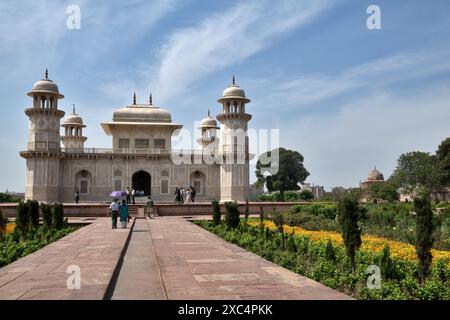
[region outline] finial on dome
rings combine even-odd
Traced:
[[[46,67],[45,75],[45,79],[48,80],[48,70]]]
[[[208,117],[210,117],[210,109],[208,109]]]
[[[134,91],[133,98],[133,105],[136,105],[136,94]]]
[[[232,81],[232,85],[235,85],[235,77],[233,74]]]
[[[152,100],[152,93],[150,93],[149,100],[149,104],[152,105],[153,105]]]
[[[73,114],[75,114],[75,104],[73,104]]]

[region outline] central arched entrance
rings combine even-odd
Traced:
[[[144,171],[143,170],[136,172],[132,177],[132,187],[137,191],[143,191],[145,196],[147,196],[151,195],[151,175]]]

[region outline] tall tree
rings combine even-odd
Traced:
[[[434,240],[432,234],[434,229],[433,220],[433,213],[431,207],[430,197],[428,193],[423,193],[414,199],[414,208],[416,215],[416,251],[419,262],[419,272],[421,277],[422,283],[424,282],[429,273],[429,269],[432,262],[432,255],[431,250]]]
[[[438,169],[440,173],[440,179],[441,185],[446,186],[446,187],[450,186],[450,138],[446,138],[446,139],[442,141],[438,148],[436,152],[436,156]]]
[[[358,218],[360,210],[359,206],[358,201],[355,197],[347,196],[339,201],[338,208],[338,219],[344,244],[345,245],[346,253],[350,260],[352,272],[355,272],[356,268],[356,262],[355,260],[356,250],[358,250],[362,243],[361,236],[361,230],[358,225]]]
[[[267,152],[261,155],[256,166],[256,175],[258,179],[258,184],[261,185],[266,184],[268,191],[279,191],[281,196],[281,201],[284,201],[284,192],[290,190],[299,190],[299,184],[304,182],[309,175],[303,164],[304,158],[299,152],[282,148],[278,148]],[[278,159],[274,156],[278,152]],[[260,161],[263,159],[270,159],[267,161]]]
[[[436,156],[430,154],[425,152],[416,151],[403,154],[398,159],[396,168],[392,176],[390,177],[389,181],[400,187],[402,187],[408,191],[412,191],[419,187],[420,188],[426,188],[430,190],[434,189],[440,186],[440,172],[438,168]]]

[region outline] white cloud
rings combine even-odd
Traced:
[[[366,99],[350,101],[339,107],[338,112],[333,114],[322,114],[298,118],[294,120],[285,122],[281,133],[282,141],[281,145],[300,151],[305,157],[305,165],[311,174],[310,181],[330,187],[338,185],[349,186],[356,186],[360,179],[365,179],[369,170],[376,166],[384,172],[386,178],[391,174],[396,164],[396,160],[401,153],[417,150],[429,152],[434,152],[440,142],[450,135],[448,127],[448,120],[450,116],[450,90],[447,82],[446,86],[430,88],[426,87],[419,91],[400,94],[395,94],[384,91],[370,92]]]
[[[257,89],[264,95],[266,103],[260,108],[270,112],[271,105],[278,104],[277,113],[281,109],[286,110],[318,104],[324,100],[336,97],[366,87],[370,90],[407,80],[423,77],[441,72],[450,71],[450,62],[448,58],[450,54],[450,47],[434,48],[412,53],[408,52],[382,58],[360,65],[348,68],[336,75],[312,74],[288,80],[282,79],[276,81],[270,79],[272,92],[267,96],[265,89],[270,81],[260,81]]]
[[[226,12],[213,14],[194,27],[179,30],[170,36],[160,53],[161,63],[153,86],[158,93],[158,97],[164,102],[189,91],[196,81],[220,69],[243,60],[271,45],[277,37],[308,23],[333,2],[325,0],[307,1],[291,0],[293,1],[253,1],[241,2]]]

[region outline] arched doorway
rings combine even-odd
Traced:
[[[196,192],[196,195],[201,196],[206,195],[206,177],[204,173],[200,171],[196,170],[198,171],[193,172],[190,177],[190,186],[193,186]]]
[[[90,172],[86,170],[80,170],[75,176],[75,192],[79,192],[82,195],[89,195],[91,190],[91,182],[92,180]]]
[[[145,196],[147,196],[151,195],[151,175],[144,171],[143,170],[136,172],[132,177],[132,188],[133,188],[137,191],[141,190],[143,191]]]

